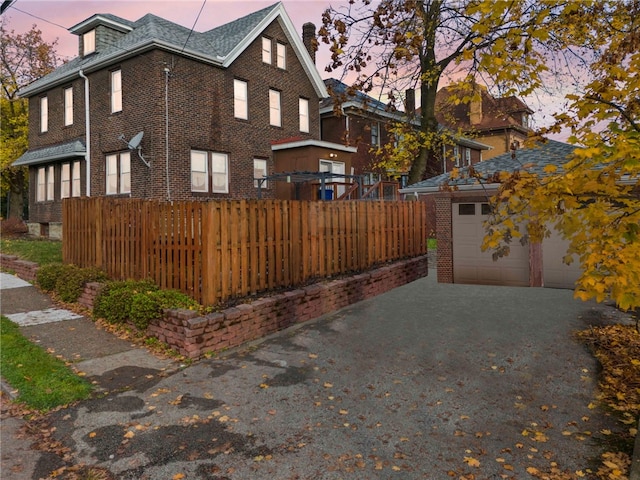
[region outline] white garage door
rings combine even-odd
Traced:
[[[550,238],[546,238],[543,242],[543,278],[545,287],[574,289],[575,282],[580,275],[581,271],[577,257],[574,255],[574,262],[567,266],[563,261],[564,256],[567,254],[568,242],[561,237],[562,236],[552,229],[552,233]]]
[[[529,286],[529,254],[528,246],[522,246],[517,240],[510,245],[510,254],[493,262],[491,251],[482,252],[480,247],[485,234],[482,222],[487,218],[488,204],[484,203],[453,203],[452,209],[453,261],[453,279],[455,283],[465,283],[499,285]]]

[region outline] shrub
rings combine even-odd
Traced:
[[[43,290],[47,292],[51,292],[55,290],[58,279],[64,277],[72,266],[59,263],[54,263],[52,264],[46,265],[39,268],[36,275],[36,282],[40,287]]]
[[[28,228],[26,224],[22,219],[15,217],[10,218],[1,220],[0,223],[0,234],[3,236],[17,236],[22,235],[28,233]]]
[[[55,289],[61,300],[65,302],[76,302],[81,294],[86,283],[98,281],[103,281],[107,279],[106,274],[97,268],[81,268],[74,265],[69,265],[69,268],[65,275],[58,278],[56,282]]]
[[[135,281],[130,280],[122,281],[108,282],[97,297],[94,306],[94,315],[100,318],[104,318],[107,322],[116,324],[125,322],[130,318],[133,296],[139,293],[147,293],[157,291],[158,287],[152,281]]]
[[[158,290],[149,292],[142,292],[133,294],[130,315],[130,319],[136,327],[142,330],[146,330],[150,322],[161,317],[163,309],[176,308],[187,308],[197,309],[201,306],[188,296],[176,290]]]

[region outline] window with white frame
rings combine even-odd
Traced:
[[[228,168],[228,155],[223,153],[191,150],[191,192],[214,193],[228,193],[229,190],[228,185],[229,181]]]
[[[247,82],[240,80],[234,79],[234,114],[235,118],[244,119],[248,119],[248,93]]]
[[[131,171],[130,152],[122,152],[118,154],[106,155],[106,195],[127,194],[131,193]]]
[[[43,133],[48,131],[48,97],[40,97],[40,132]]]
[[[281,69],[286,69],[286,47],[285,45],[281,43],[277,43],[277,67]]]
[[[380,145],[379,124],[375,122],[371,124],[371,145],[374,146],[378,146]]]
[[[465,150],[465,164],[467,165],[471,165],[471,149],[468,147],[466,147]]]
[[[73,124],[73,88],[69,87],[64,89],[64,125],[68,126]]]
[[[44,202],[46,198],[47,183],[46,182],[46,169],[43,167],[39,167],[37,173],[37,181],[36,202]]]
[[[197,151],[191,150],[191,192],[209,192],[208,169],[207,167],[208,163],[208,157],[207,152],[201,151]]]
[[[264,37],[262,37],[262,59],[263,63],[270,64],[272,63],[272,43],[271,39]]]
[[[116,70],[111,72],[111,113],[114,113],[122,111],[122,81],[121,70]]]
[[[259,183],[258,179],[264,178],[268,175],[267,164],[267,159],[254,159],[254,187],[259,188]],[[268,188],[267,181],[263,181],[261,187],[264,188]]]
[[[53,165],[47,167],[47,188],[46,197],[47,201],[54,201],[54,188],[55,182],[54,169]]]
[[[270,125],[279,127],[282,125],[281,118],[281,95],[279,91],[269,89],[269,101],[270,121]]]
[[[459,146],[456,144],[453,149],[453,158],[455,166],[459,167],[460,165],[460,159]]]
[[[79,197],[81,194],[81,175],[80,162],[76,161],[72,163],[72,178],[71,193],[72,197]]]
[[[304,98],[299,98],[299,128],[301,132],[309,133],[309,100]]]
[[[60,194],[61,198],[67,198],[71,196],[71,165],[68,163],[63,163],[61,171],[61,192]]]
[[[95,28],[83,34],[83,55],[87,55],[95,51]]]

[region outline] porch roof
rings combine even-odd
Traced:
[[[72,158],[77,157],[84,157],[86,154],[86,148],[84,142],[80,140],[71,141],[38,149],[32,149],[28,150],[13,163],[13,166],[26,166],[47,163],[52,161]]]

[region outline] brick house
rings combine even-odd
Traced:
[[[310,55],[280,2],[234,21],[205,32],[195,32],[149,13],[134,22],[109,14],[96,14],[69,29],[79,40],[79,56],[21,90],[21,95],[29,99],[29,150],[13,164],[29,166],[29,226],[32,234],[61,237],[62,198],[80,196],[105,196],[171,200],[195,200],[229,198],[257,198],[257,179],[278,171],[278,155],[286,156],[288,140],[304,166],[318,171],[320,158],[338,158],[348,167],[352,149],[320,141],[319,101],[328,94]],[[275,189],[271,183],[262,183],[262,198],[275,198]]]
[[[364,174],[372,180],[381,176],[400,177],[401,186],[405,186],[404,181],[407,172],[396,173],[382,172],[375,168],[375,159],[372,150],[396,140],[389,134],[388,128],[395,123],[410,122],[418,129],[420,124],[414,113],[415,96],[412,90],[407,91],[406,111],[390,109],[382,102],[361,92],[349,92],[349,86],[336,79],[326,79],[325,81],[330,97],[321,101],[320,109],[322,138],[327,141],[356,146],[357,151],[352,158],[352,166],[356,175]],[[476,140],[455,135],[455,140],[443,148],[438,160],[439,172],[448,172],[453,168],[477,163],[483,160],[483,152],[491,147]]]
[[[487,87],[479,84],[473,85],[479,95],[479,99],[466,103],[456,101],[459,96],[470,94],[467,90],[462,93],[457,93],[454,87],[444,87],[437,92],[436,99],[436,116],[440,124],[459,131],[466,135],[472,136],[476,140],[491,147],[484,155],[484,161],[510,151],[522,148],[528,136],[532,132],[531,125],[531,116],[533,112],[527,105],[515,96],[503,97],[495,97],[489,93]]]

